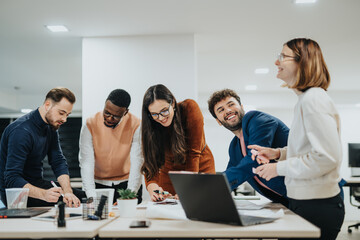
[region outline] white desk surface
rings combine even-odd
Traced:
[[[344,178],[348,185],[349,184],[360,184],[360,177],[346,177],[348,178]]]
[[[144,237],[149,238],[153,237],[160,238],[184,237],[203,238],[277,238],[310,237],[315,238],[320,236],[320,230],[318,228],[297,215],[288,210],[285,211],[285,216],[271,223],[249,226],[245,227],[241,226],[234,226],[230,225],[186,220],[173,220],[151,219],[150,218],[151,224],[149,228],[129,228],[130,222],[137,219],[144,220],[145,210],[138,210],[138,215],[134,218],[118,218],[100,229],[99,232],[99,237],[104,238],[140,238]]]
[[[80,219],[66,220],[66,228],[58,228],[55,221],[44,221],[36,220],[28,218],[13,218],[11,219],[0,219],[0,239],[21,238],[92,238],[98,235],[99,229],[108,223],[115,219],[113,218],[97,221],[93,221]],[[49,215],[47,212],[43,215]],[[70,212],[78,212],[80,210]],[[65,211],[68,213],[68,210]]]
[[[98,235],[100,238],[144,238],[163,238],[183,237],[206,238],[267,238],[320,237],[320,230],[316,227],[289,210],[285,210],[285,215],[281,218],[271,223],[249,226],[247,227],[187,220],[177,220],[151,219],[151,224],[149,228],[129,228],[130,222],[137,219],[145,219],[145,209],[138,209],[137,216],[133,218],[111,218],[99,221],[93,221],[80,219],[66,220],[66,228],[58,228],[55,221],[43,221],[31,219],[0,219],[0,238],[6,239],[15,238],[92,238]],[[82,208],[68,210],[65,212],[78,212]],[[43,215],[51,215],[51,212]]]

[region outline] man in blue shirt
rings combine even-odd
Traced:
[[[35,110],[21,117],[9,125],[5,130],[2,136],[0,148],[0,189],[2,199],[5,199],[5,188],[29,188],[28,206],[45,206],[54,205],[63,194],[63,201],[69,206],[76,207],[80,206],[79,198],[86,197],[85,193],[79,190],[73,190],[70,185],[68,166],[65,158],[60,147],[58,130],[61,125],[66,122],[67,118],[71,112],[75,101],[75,96],[71,91],[65,88],[55,88],[49,91],[42,106]],[[57,188],[49,181],[43,180],[43,166],[42,162],[46,155],[59,184]]]
[[[245,114],[240,98],[233,90],[225,89],[212,94],[208,101],[208,107],[210,112],[218,123],[234,133],[235,135],[229,146],[229,153],[230,159],[225,172],[232,190],[236,189],[238,186],[246,181],[258,192],[273,201],[281,203],[287,207],[288,201],[286,194],[286,188],[284,182],[284,177],[279,176],[267,181],[259,177],[253,173],[253,169],[260,165],[251,159],[251,150],[246,147],[249,145],[256,144],[262,146],[277,148],[283,147],[287,145],[287,141],[289,129],[282,121],[268,114],[257,111],[251,111]]]

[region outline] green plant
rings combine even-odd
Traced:
[[[133,199],[137,198],[137,193],[129,189],[118,189],[119,197],[118,199]]]

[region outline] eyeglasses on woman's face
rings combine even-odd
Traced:
[[[277,57],[277,59],[279,62],[283,62],[285,58],[297,59],[299,57],[287,55],[283,53],[279,53]]]
[[[151,117],[155,120],[159,119],[160,114],[162,117],[166,117],[170,115],[170,111],[171,103],[170,101],[169,107],[165,109],[164,108],[161,112],[157,113],[150,113]]]

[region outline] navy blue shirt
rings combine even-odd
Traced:
[[[21,117],[9,125],[5,130],[1,138],[0,153],[0,185],[1,195],[4,200],[5,188],[21,188],[26,184],[43,178],[43,160],[47,154],[48,160],[57,179],[62,174],[69,174],[68,169],[68,165],[60,147],[58,131],[53,130],[41,117],[39,110],[37,109]]]
[[[247,146],[256,144],[261,146],[275,148],[281,148],[287,145],[289,129],[282,121],[268,114],[257,111],[251,111],[246,113],[242,121],[242,128],[247,155],[244,157],[241,150],[240,139],[236,136],[234,137],[229,146],[229,153],[230,159],[227,168],[225,172],[232,190],[238,187],[238,186],[246,181],[258,192],[262,194],[254,178],[255,174],[253,173],[252,168],[257,168],[259,164],[251,159],[251,149],[248,149]],[[285,197],[286,197],[286,189],[283,176],[279,176],[267,181],[260,177],[258,177],[261,182],[273,190]]]

